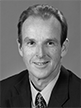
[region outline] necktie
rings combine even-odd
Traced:
[[[35,100],[35,104],[36,108],[46,108],[46,103],[44,99],[40,93],[38,93]]]

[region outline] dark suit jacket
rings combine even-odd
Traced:
[[[61,67],[61,72],[58,80],[52,92],[48,107],[51,108],[67,108],[65,107],[70,108],[68,107],[73,108],[75,107],[78,108],[81,106],[80,101],[80,79],[78,77],[68,70],[67,70],[63,67]],[[26,70],[18,74],[4,80],[0,82],[1,84],[1,97],[0,95],[1,99],[0,105],[2,108],[5,107],[14,107],[19,108],[17,107],[24,108],[30,108],[31,106],[31,94],[29,81],[28,76],[28,71]]]

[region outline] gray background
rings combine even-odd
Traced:
[[[58,1],[52,0],[37,0],[39,1],[31,0],[25,0],[19,1],[15,0],[11,1],[3,0],[1,3],[0,9],[1,9],[0,15],[1,21],[0,20],[1,25],[0,36],[0,45],[1,49],[0,54],[1,63],[0,70],[0,79],[3,79],[18,73],[22,70],[26,68],[24,63],[18,52],[16,40],[17,38],[17,25],[19,17],[23,10],[25,10],[28,6],[39,3],[44,4],[48,4],[53,6],[57,8],[63,12],[65,17],[66,17],[68,23],[69,29],[68,33],[68,37],[70,41],[69,49],[67,54],[63,59],[63,65],[67,68],[73,71],[77,76],[81,77],[80,70],[80,1],[68,0],[56,0]]]

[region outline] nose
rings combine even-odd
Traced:
[[[38,46],[37,50],[36,55],[38,58],[43,58],[45,55],[45,50],[44,46]]]

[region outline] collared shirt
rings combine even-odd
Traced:
[[[60,71],[57,75],[46,87],[40,92],[46,102],[47,106],[48,105],[51,93],[58,79],[60,73]],[[32,84],[30,80],[31,91],[32,95],[32,101],[33,99],[32,106],[34,108],[35,108],[35,101],[36,95],[37,95],[39,91],[38,92]]]

